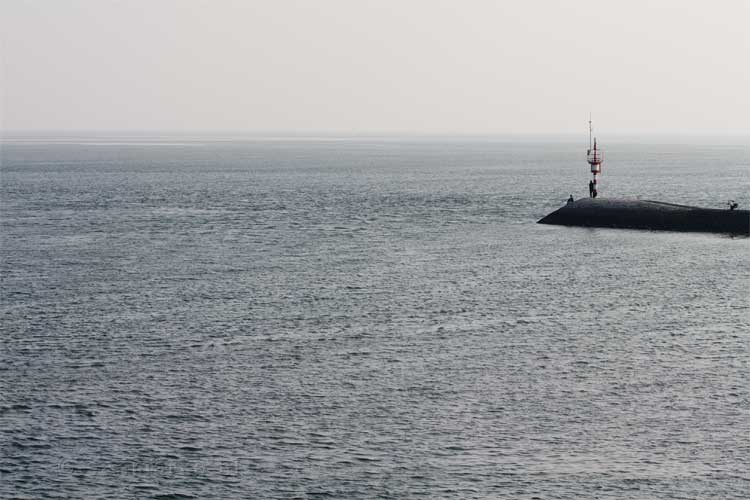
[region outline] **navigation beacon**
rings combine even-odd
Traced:
[[[592,146],[592,122],[590,118],[589,123],[589,148],[587,152],[587,161],[589,164],[593,179],[589,184],[589,196],[595,198],[598,194],[598,178],[601,172],[601,167],[603,160],[602,151],[597,149],[597,144],[595,136],[593,139],[593,149]]]

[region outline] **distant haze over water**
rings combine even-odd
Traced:
[[[0,14],[0,130],[228,130],[314,133],[459,134],[579,132],[592,112],[596,124],[611,132],[750,133],[750,65],[746,64],[750,43],[747,29],[750,1],[648,0],[505,1],[381,0],[377,2],[268,0],[240,1],[153,1],[39,0],[31,2],[3,2]]]

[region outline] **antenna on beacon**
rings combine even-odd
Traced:
[[[589,133],[590,137],[589,148],[587,152],[587,161],[590,165],[590,169],[593,178],[589,183],[589,189],[590,197],[596,198],[598,194],[598,177],[601,172],[601,167],[603,160],[603,156],[600,150],[597,149],[597,144],[595,136],[593,139],[593,149],[591,144],[592,140],[592,132],[593,130],[591,116],[590,114],[589,125]]]

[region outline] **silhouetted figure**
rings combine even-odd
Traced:
[[[595,190],[593,181],[590,181],[589,184],[589,193],[590,197],[594,197],[594,194]]]
[[[567,201],[567,204],[570,204],[574,202],[574,198],[573,198],[572,194],[571,194]]]
[[[596,189],[594,188],[592,192],[592,197],[595,198],[597,197],[598,193]]]
[[[738,203],[733,200],[731,200],[727,203],[729,210],[734,210],[738,208]]]

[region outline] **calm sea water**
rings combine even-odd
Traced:
[[[558,499],[748,498],[750,491],[750,405],[748,337],[750,333],[750,241],[724,236],[542,226],[534,221],[587,190],[586,143],[497,140],[237,140],[75,139],[6,141],[1,148],[1,193],[0,498],[461,498]],[[625,196],[718,207],[731,198],[750,207],[750,143],[602,141],[607,153],[601,196]]]

